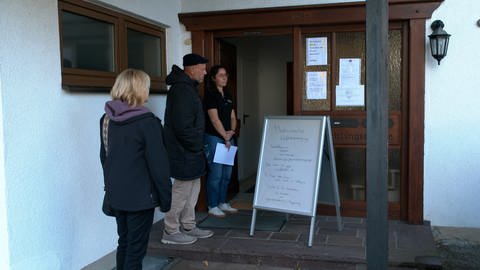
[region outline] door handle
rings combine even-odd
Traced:
[[[246,121],[246,117],[247,118],[251,116],[248,114],[243,114],[243,124],[245,125]]]

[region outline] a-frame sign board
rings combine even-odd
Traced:
[[[258,209],[302,215],[311,217],[309,241],[307,246],[312,246],[317,202],[326,204],[335,205],[337,218],[338,229],[342,230],[340,211],[340,203],[330,121],[327,116],[270,116],[265,118],[253,205],[253,211],[250,232],[251,237],[254,233],[257,210]]]

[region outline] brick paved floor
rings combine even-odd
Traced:
[[[148,252],[149,256],[172,257],[195,261],[226,262],[270,266],[279,266],[300,269],[365,269],[366,259],[365,251],[366,239],[366,220],[362,218],[343,217],[343,231],[338,231],[335,217],[318,216],[316,220],[313,247],[307,247],[310,218],[302,216],[290,215],[290,219],[285,223],[279,232],[255,231],[254,237],[249,237],[249,230],[221,229],[212,229],[216,233],[212,238],[202,239],[191,245],[165,245],[160,242],[163,230],[163,222],[156,223],[152,230]],[[389,221],[389,264],[392,269],[408,269],[419,268],[418,259],[422,257],[437,256],[431,229],[429,224],[421,225],[409,225],[399,221]],[[199,222],[207,217],[205,213],[199,213],[197,217]],[[278,215],[279,213],[260,211],[264,215]],[[251,215],[251,211],[240,211],[244,215]]]

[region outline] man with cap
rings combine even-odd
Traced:
[[[199,238],[207,238],[212,236],[213,232],[209,230],[202,230],[196,227],[195,216],[195,209],[200,189],[200,177],[206,173],[206,163],[203,148],[203,142],[205,121],[202,103],[198,93],[197,87],[203,80],[206,73],[206,65],[208,59],[194,53],[183,56],[183,70],[176,65],[172,65],[172,69],[165,82],[170,86],[167,96],[165,115],[165,126],[164,139],[169,156],[171,176],[173,179],[171,210],[165,214],[164,220],[165,226],[161,242],[165,244],[192,244]]]

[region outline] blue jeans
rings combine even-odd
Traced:
[[[207,187],[207,191],[208,205],[210,208],[217,207],[218,205],[226,202],[226,198],[231,176],[232,170],[232,166],[216,163],[213,162],[215,152],[217,143],[225,143],[224,140],[216,136],[205,134],[204,139],[204,148],[208,164]],[[230,141],[231,145],[235,145],[233,139]]]

